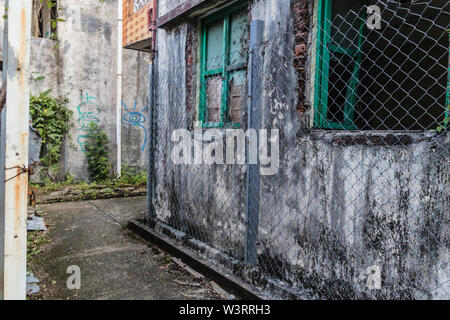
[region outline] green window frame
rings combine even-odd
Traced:
[[[233,14],[247,7],[247,1],[242,1],[237,4],[216,13],[202,20],[201,33],[201,60],[200,58],[201,67],[199,117],[200,124],[204,128],[240,128],[243,124],[231,121],[230,98],[230,85],[234,73],[247,70],[248,52],[248,48],[244,48],[247,56],[241,59],[240,63],[233,63],[232,54],[230,49],[232,40],[231,30],[232,18]],[[208,81],[213,79],[221,81],[220,90],[220,121],[210,121],[208,113]],[[214,48],[210,46],[211,43],[208,32],[214,24],[219,25],[223,22],[221,38],[220,59],[211,65],[208,61]],[[245,27],[247,31],[247,23]]]
[[[447,30],[449,38],[449,64],[447,68],[448,72],[447,77],[447,83],[446,102],[445,115],[444,120],[442,125],[437,128],[438,131],[442,131],[443,129],[447,129],[450,121],[450,28],[447,29]]]
[[[358,40],[355,48],[338,45],[332,42],[331,34],[332,30],[332,16],[333,2],[338,0],[319,0],[318,11],[317,51],[316,71],[315,82],[315,109],[314,126],[319,128],[328,129],[353,130],[358,130],[354,123],[354,113],[357,96],[357,87],[359,80],[359,74],[361,66],[362,58],[361,50],[363,41],[363,34],[365,25],[365,10],[362,11],[364,15],[361,18],[361,23]],[[352,73],[346,89],[344,106],[337,106],[342,108],[343,117],[342,121],[335,121],[328,118],[329,108],[330,82],[330,73],[332,56],[337,54],[349,58],[354,62]],[[361,1],[363,7],[365,7],[365,1]]]

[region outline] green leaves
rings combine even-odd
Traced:
[[[129,185],[137,185],[146,184],[147,182],[147,172],[140,170],[137,168],[132,167],[127,164],[125,164],[122,168],[122,173],[121,177],[114,180],[118,183],[121,183]]]
[[[39,133],[42,139],[43,147],[42,145],[41,155],[43,155],[42,164],[47,167],[58,165],[61,157],[61,148],[65,135],[69,128],[69,120],[73,112],[67,109],[68,99],[64,97],[59,97],[57,98],[50,96],[50,89],[37,96],[31,95],[30,98],[30,114],[33,126]]]
[[[447,106],[447,110],[445,116],[444,121],[441,123],[439,125],[436,129],[437,132],[440,133],[441,133],[448,128],[448,125],[450,121],[450,97],[446,98],[448,99]]]
[[[92,122],[89,126],[88,141],[86,148],[86,155],[88,163],[88,170],[93,181],[97,182],[101,182],[107,180],[111,175],[111,166],[109,162],[109,152],[108,147],[109,143],[108,138],[105,132],[101,131],[96,123]]]

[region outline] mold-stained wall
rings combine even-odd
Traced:
[[[275,176],[261,176],[258,252],[260,267],[258,273],[243,266],[246,221],[245,212],[245,183],[246,167],[237,165],[175,165],[170,155],[174,145],[170,137],[175,129],[189,129],[195,142],[202,138],[193,131],[196,116],[188,113],[198,105],[198,97],[190,90],[198,90],[193,82],[197,72],[191,65],[198,65],[198,20],[190,16],[164,29],[158,29],[157,42],[155,103],[155,146],[151,153],[154,171],[152,207],[157,230],[173,236],[213,260],[231,269],[236,274],[261,287],[268,287],[270,277],[310,297],[326,299],[358,298],[401,299],[418,298],[435,299],[448,298],[450,276],[448,246],[449,215],[448,206],[449,164],[448,147],[450,140],[447,133],[437,138],[430,132],[410,133],[394,138],[381,132],[372,132],[362,136],[358,133],[316,130],[310,130],[310,108],[311,72],[314,61],[313,35],[308,31],[314,29],[314,1],[302,0],[250,0],[249,11],[251,19],[265,21],[264,31],[263,70],[266,91],[276,88],[277,99],[266,97],[261,105],[262,128],[280,128],[280,170]],[[185,1],[160,0],[158,10],[160,18]],[[370,271],[379,270],[382,286],[378,291],[366,286]],[[302,62],[298,65],[286,63],[295,59]],[[373,140],[386,142],[375,146]],[[403,143],[395,143],[396,139],[402,139]]]

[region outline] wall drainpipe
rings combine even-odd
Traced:
[[[156,25],[157,15],[157,9],[158,1],[156,0],[152,0],[152,8],[149,9],[148,14],[148,28],[151,32],[151,42],[152,40],[151,49],[151,61],[153,64],[156,54],[156,33],[157,29]]]
[[[151,33],[151,59],[149,67],[149,82],[148,117],[149,121],[148,140],[148,162],[147,203],[148,207],[147,218],[149,225],[154,221],[154,213],[152,201],[153,189],[152,179],[154,171],[153,168],[153,156],[152,152],[154,139],[153,141],[154,127],[153,114],[155,103],[154,82],[155,76],[154,78],[156,51],[156,33],[157,7],[158,3],[157,0],[152,0],[152,7],[148,11],[148,28]]]

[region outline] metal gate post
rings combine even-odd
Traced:
[[[150,127],[148,131],[148,168],[147,196],[147,206],[148,214],[147,219],[149,224],[151,225],[155,219],[155,216],[152,199],[153,199],[153,186],[154,172],[153,153],[155,144],[154,140],[155,136],[155,132],[154,127],[155,123],[154,119],[155,97],[155,82],[154,60],[152,60],[149,67],[149,82],[148,111],[149,125]]]
[[[259,164],[250,164],[250,151],[256,149],[249,146],[247,152],[246,200],[246,213],[247,225],[245,247],[245,263],[249,265],[257,265],[258,261],[257,244],[258,238],[259,216],[260,178],[260,168]],[[260,20],[253,20],[250,25],[250,60],[248,78],[249,97],[248,120],[248,131],[255,130],[259,132],[261,124],[262,86],[261,85],[260,71],[263,60],[257,49],[257,45],[261,43],[263,39],[264,27],[264,22]],[[248,143],[254,143],[250,138]]]
[[[1,131],[0,168],[2,172],[0,186],[0,298],[7,300],[26,300],[26,273],[27,229],[28,157],[29,115],[29,74],[32,0],[15,0],[9,2],[6,21],[4,20],[8,28],[7,45],[7,60],[5,64],[3,73],[7,82],[7,91],[6,106],[3,110],[1,117]]]

